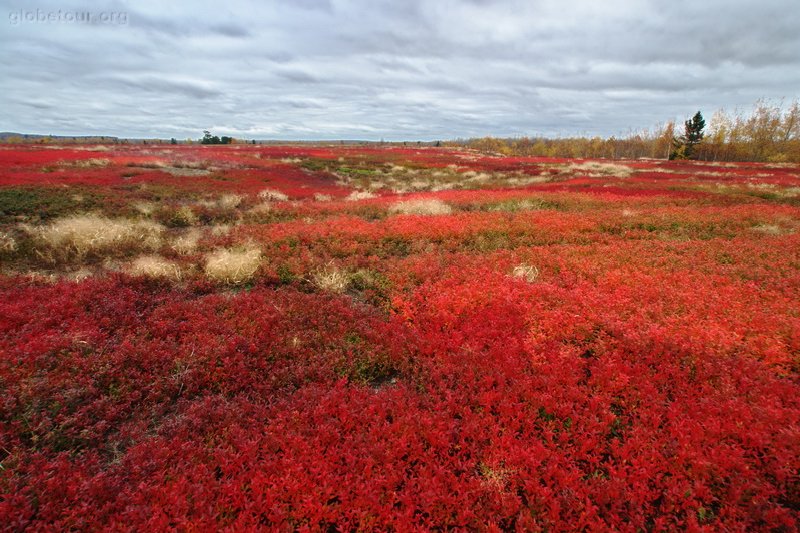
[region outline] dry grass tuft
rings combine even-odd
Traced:
[[[513,268],[512,273],[513,276],[524,280],[530,283],[535,282],[538,278],[540,273],[538,268],[535,266],[523,263],[518,265]]]
[[[592,176],[610,176],[623,178],[629,177],[633,171],[631,167],[620,164],[597,162],[591,162],[576,164],[571,164],[565,169],[571,173],[583,173]]]
[[[229,234],[232,228],[231,224],[216,224],[211,226],[210,230],[212,235],[216,237],[223,236]]]
[[[250,223],[263,224],[272,222],[280,218],[279,211],[275,210],[274,204],[265,201],[259,203],[243,212],[243,216],[244,220]]]
[[[81,268],[78,270],[67,274],[63,277],[70,281],[77,283],[81,282],[92,277],[95,273],[91,270],[86,268]],[[58,277],[53,275],[52,282],[58,281]]]
[[[171,248],[180,255],[187,255],[192,253],[196,250],[199,241],[202,236],[202,234],[200,230],[196,228],[190,228],[184,233],[174,239]]]
[[[431,186],[429,190],[432,192],[437,192],[447,190],[451,190],[456,188],[458,184],[454,182],[448,182],[440,183],[438,182]]]
[[[260,267],[261,261],[261,250],[254,248],[241,250],[219,249],[207,255],[204,269],[205,275],[214,281],[231,284],[242,284],[252,279]]]
[[[238,194],[227,193],[216,199],[211,199],[199,200],[196,204],[213,209],[219,209],[232,210],[238,208],[245,196]]]
[[[212,171],[210,168],[198,168],[187,166],[171,166],[159,165],[159,170],[170,174],[174,176],[183,177],[190,177],[210,175]]]
[[[452,212],[451,207],[442,201],[434,199],[421,199],[415,200],[402,201],[394,204],[389,208],[389,213],[400,214],[431,215],[444,215]]]
[[[0,253],[11,253],[17,250],[17,243],[15,239],[9,233],[0,231]]]
[[[236,194],[229,194],[231,193],[222,195],[217,203],[220,208],[225,209],[234,209],[238,207],[244,199],[243,196]]]
[[[346,271],[339,268],[332,263],[329,263],[324,266],[314,271],[311,276],[312,283],[318,288],[322,290],[341,294],[346,291],[350,283],[351,275]]]
[[[501,467],[491,467],[485,463],[480,463],[478,466],[478,472],[485,484],[497,490],[502,490],[508,485],[509,478],[514,474],[515,470]]]
[[[282,192],[271,189],[265,189],[258,193],[258,197],[263,200],[280,201],[285,201],[290,200],[288,196]]]
[[[184,205],[177,208],[171,217],[171,223],[175,226],[183,227],[195,225],[199,221],[197,216],[194,212],[191,207],[187,205]]]
[[[491,175],[483,172],[469,171],[463,172],[461,176],[470,182],[484,183],[490,180],[492,177]]]
[[[247,211],[248,214],[257,215],[263,215],[271,212],[273,208],[269,202],[265,201],[255,205]]]
[[[76,215],[56,220],[47,226],[27,228],[37,246],[37,251],[42,258],[52,263],[72,259],[82,259],[90,255],[120,255],[137,251],[157,249],[161,245],[164,229],[162,225],[149,221],[137,221],[126,219],[112,219],[97,215]]]
[[[785,229],[778,225],[774,224],[758,224],[760,225],[753,226],[750,230],[757,232],[767,235],[777,235],[790,234],[794,232],[790,229]]]
[[[322,202],[332,201],[332,198],[330,195],[319,193],[315,193],[313,197],[315,201]]]
[[[356,201],[368,199],[376,198],[376,195],[368,191],[352,191],[345,199],[348,201]]]
[[[79,168],[102,168],[107,166],[110,164],[110,160],[105,158],[88,158],[90,159],[76,160],[72,165]]]
[[[128,269],[129,273],[136,276],[142,276],[150,278],[164,278],[177,281],[181,279],[182,273],[178,264],[156,255],[141,256],[132,262]]]
[[[536,210],[547,209],[553,207],[540,199],[530,199],[524,198],[522,199],[511,199],[489,207],[489,211],[499,211],[512,212]]]
[[[133,205],[134,209],[143,215],[147,216],[151,216],[155,212],[157,208],[156,204],[149,202],[142,201],[140,202],[135,202]]]

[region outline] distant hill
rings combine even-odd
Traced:
[[[112,136],[66,136],[52,135],[26,134],[14,132],[0,132],[0,142],[18,141],[29,142],[34,141],[51,140],[55,142],[117,142],[120,138]]]
[[[114,136],[73,136],[28,134],[13,132],[0,132],[0,143],[32,143],[75,144],[108,143],[133,144],[151,144],[169,143],[171,139],[149,138],[122,138]],[[334,140],[287,140],[265,139],[241,139],[235,138],[233,144],[284,145],[374,145],[380,146],[384,145],[391,146],[440,146],[442,141],[377,141],[350,139]],[[175,140],[176,144],[194,144],[200,140]]]

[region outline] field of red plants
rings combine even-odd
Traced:
[[[583,160],[496,156],[465,150],[410,146],[5,146],[0,154],[0,529],[156,531],[265,530],[790,531],[800,528],[800,165]]]

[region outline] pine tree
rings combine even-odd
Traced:
[[[220,137],[215,135],[213,137],[208,130],[204,130],[204,135],[200,142],[202,144],[211,144],[216,145],[221,144]]]
[[[705,120],[699,110],[690,120],[685,121],[684,126],[684,134],[676,138],[673,143],[674,149],[670,155],[670,159],[691,159],[694,153],[695,147],[703,140],[704,134]]]

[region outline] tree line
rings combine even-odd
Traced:
[[[225,136],[220,137],[216,135],[212,135],[210,131],[204,129],[204,136],[199,140],[200,144],[212,144],[216,145],[223,144],[230,144],[234,141],[233,137]]]
[[[688,159],[715,161],[800,162],[800,105],[797,100],[786,106],[766,100],[759,100],[749,113],[720,110],[714,113],[707,122],[699,111],[685,123],[681,133],[673,121],[624,136],[601,137],[537,138],[526,137],[506,139],[489,137],[448,142],[452,146],[464,146],[480,150],[508,155],[550,157],[628,159],[644,158],[671,159]]]

